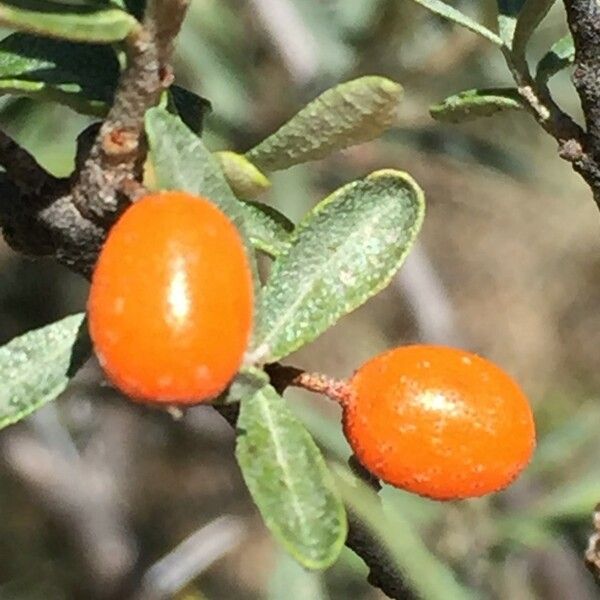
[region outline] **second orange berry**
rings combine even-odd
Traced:
[[[344,406],[343,422],[345,433],[357,457],[366,468],[385,482],[408,491],[439,500],[458,499],[479,496],[502,489],[512,482],[530,460],[535,444],[535,428],[530,406],[524,394],[511,377],[493,363],[477,355],[457,349],[437,346],[416,345],[397,348],[373,358],[358,369],[350,382],[350,395]]]

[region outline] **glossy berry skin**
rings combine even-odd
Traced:
[[[529,461],[535,446],[535,427],[529,403],[518,385],[496,365],[474,354],[453,348],[423,345],[416,345],[398,348],[374,357],[357,370],[350,382],[350,395],[344,406],[343,424],[345,433],[358,459],[367,469],[385,482],[408,491],[438,500],[460,499],[484,495],[504,488],[519,474]]]
[[[251,271],[241,238],[234,224],[210,201],[184,193],[170,192],[146,196],[129,207],[111,230],[100,255],[93,275],[88,305],[90,332],[98,358],[108,377],[117,387],[134,399],[160,403],[193,404],[212,399],[224,389],[238,370],[248,343],[252,324],[253,296]]]

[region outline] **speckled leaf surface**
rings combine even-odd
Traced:
[[[122,40],[134,29],[139,26],[138,21],[130,14],[114,6],[98,4],[79,4],[49,0],[5,0],[0,3],[0,24],[5,27],[36,34],[75,41],[110,43]]]
[[[344,508],[329,471],[317,446],[305,428],[289,410],[283,398],[268,384],[241,402],[236,450],[236,456],[249,490],[268,528],[288,552],[305,567],[311,569],[325,569],[337,559],[346,538],[347,524]]]
[[[290,246],[274,263],[271,275],[263,291],[262,327],[258,336],[256,354],[266,361],[276,361],[316,338],[334,324],[339,318],[355,309],[387,285],[404,260],[416,237],[424,217],[424,200],[422,190],[408,174],[392,170],[383,170],[342,187],[314,208],[295,229]]]
[[[27,34],[16,33],[0,41],[0,94],[10,94],[33,97],[61,102],[83,113],[101,116],[106,112],[108,105],[111,101],[119,74],[119,65],[112,47],[89,44],[84,44],[38,37]]]
[[[205,197],[216,203],[239,227],[243,226],[240,205],[227,183],[217,161],[204,145],[201,139],[190,130],[180,119],[163,108],[152,108],[146,114],[146,127],[155,177],[160,189],[180,190]]]
[[[399,103],[403,92],[401,85],[386,78],[375,76],[368,76],[343,83],[325,92],[305,107],[271,136],[246,153],[246,158],[263,170],[268,171],[284,169],[296,164],[325,157],[333,152],[377,137],[395,123]]]
[[[69,380],[69,374],[79,366],[80,353],[87,355],[89,344],[85,351],[75,345],[84,318],[84,314],[77,314],[36,330],[31,331],[14,339],[0,349],[0,428],[15,423],[57,397],[65,388]]]
[[[509,110],[519,110],[524,108],[517,90],[513,88],[495,88],[491,89],[479,89],[467,90],[451,96],[434,106],[430,107],[430,113],[435,120],[453,123],[459,123],[482,117],[490,116],[499,112]]]
[[[161,189],[177,189],[204,196],[218,204],[243,231],[253,246],[272,255],[280,254],[289,236],[286,230],[293,226],[283,215],[263,205],[242,202],[235,197],[224,175],[217,158],[207,150],[200,138],[193,133],[178,117],[161,108],[149,110],[146,116],[146,130],[148,135],[155,176]]]
[[[285,251],[289,245],[290,235],[294,228],[293,223],[286,217],[271,206],[257,202],[242,202],[241,208],[250,241],[255,248],[275,258]]]

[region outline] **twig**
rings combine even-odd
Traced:
[[[309,391],[324,395],[338,403],[343,404],[348,401],[352,393],[349,384],[347,380],[338,380],[320,373],[309,373],[297,368],[277,363],[271,363],[264,368],[269,376],[274,387],[279,393],[283,393],[287,387],[291,386],[300,387]]]
[[[573,82],[581,101],[587,132],[587,140],[590,150],[592,164],[595,168],[593,181],[586,178],[593,192],[596,202],[600,206],[600,127],[600,4],[595,0],[564,0],[569,28],[573,37],[575,52]],[[595,575],[596,579],[600,581],[600,504],[594,514],[595,533],[590,537],[589,544],[585,557],[589,568]]]
[[[503,47],[505,58],[525,107],[534,117],[540,126],[557,141],[559,156],[572,164],[574,170],[581,175],[591,189],[596,202],[600,208],[600,164],[594,152],[594,147],[589,134],[584,131],[569,115],[562,111],[553,99],[547,85],[534,81],[524,60],[515,63],[515,58],[507,47]]]
[[[394,600],[410,600],[418,598],[406,585],[403,577],[392,559],[363,521],[350,509],[347,509],[349,526],[346,546],[360,556],[369,569],[368,582],[382,591],[390,598]],[[377,494],[381,489],[381,483],[374,476],[361,465],[356,457],[352,456],[349,460],[349,465],[355,476],[369,486]]]
[[[124,208],[145,192],[141,182],[146,150],[143,132],[145,111],[157,103],[162,92],[171,82],[170,57],[174,38],[179,30],[188,6],[188,0],[149,0],[143,23],[131,33],[126,41],[128,64],[120,79],[112,106],[104,122],[87,129],[79,138],[75,172],[69,179],[58,179],[45,172],[29,154],[5,134],[0,134],[0,164],[6,168],[6,175],[0,181],[0,224],[7,242],[16,250],[34,256],[51,255],[74,271],[89,278],[108,229]]]
[[[580,98],[584,114],[589,144],[591,153],[595,159],[600,158],[600,4],[595,0],[564,0],[569,27],[573,36],[575,51],[575,69],[573,75],[573,81]]]
[[[174,38],[179,30],[188,7],[187,0],[150,0],[142,27],[135,29],[126,40],[128,64],[120,80],[112,106],[99,131],[73,188],[73,201],[79,212],[88,219],[109,225],[129,201],[124,188],[131,180],[139,180],[146,152],[143,140],[144,118],[146,110],[157,103],[163,90],[170,85],[172,78],[168,66]]]
[[[33,156],[18,144],[4,132],[0,131],[0,164],[4,167],[9,178],[18,184],[18,186],[23,192],[31,194],[39,194],[48,183],[55,179],[40,165]]]
[[[600,5],[594,0],[564,0],[568,23],[574,41],[575,53],[573,81],[580,98],[586,125],[586,133],[579,141],[580,149],[575,145],[560,156],[573,162],[574,169],[582,175],[592,190],[596,202],[600,207]],[[571,160],[569,156],[574,156],[575,160]]]

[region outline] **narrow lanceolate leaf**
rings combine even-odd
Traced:
[[[146,128],[150,149],[150,156],[159,189],[180,190],[206,197],[217,204],[238,226],[243,227],[240,205],[226,181],[218,163],[211,152],[207,150],[200,138],[191,131],[180,119],[163,108],[153,108],[146,113]]]
[[[267,190],[270,186],[270,182],[266,176],[252,163],[244,156],[231,151],[222,151],[215,154],[218,160],[228,182],[235,195],[239,198],[247,200],[252,200]]]
[[[496,34],[458,10],[439,0],[414,0],[414,1],[440,16],[466,28],[482,36],[492,42],[500,46],[503,44],[502,39]]]
[[[524,57],[527,44],[532,34],[546,15],[556,0],[525,0],[517,20],[512,45],[512,49],[514,54],[520,57]]]
[[[119,74],[119,65],[113,49],[109,46],[77,43],[38,37],[28,34],[16,33],[0,41],[0,94],[11,94],[61,102],[82,113],[103,116],[112,99]]]
[[[272,135],[245,154],[246,158],[265,171],[284,169],[296,164],[326,157],[332,152],[375,138],[395,123],[398,107],[402,94],[402,87],[397,83],[382,77],[368,76],[341,84],[325,92],[310,103]]]
[[[77,314],[39,329],[31,331],[14,339],[0,349],[0,428],[15,423],[57,397],[65,388],[69,379],[89,354],[89,345],[85,336],[80,337],[81,344],[76,344],[82,326],[84,314]]]
[[[241,208],[249,240],[255,248],[275,258],[285,251],[289,245],[290,235],[294,228],[293,223],[287,219],[284,215],[272,207],[258,202],[242,202]]]
[[[514,35],[518,15],[523,5],[526,0],[497,0],[498,10],[498,26],[500,37],[507,46],[511,47]]]
[[[270,386],[266,385],[252,396],[241,402],[236,450],[236,456],[249,490],[267,526],[275,537],[300,564],[309,569],[325,569],[337,559],[346,538],[347,526],[345,511],[328,469],[318,448],[304,427],[288,409],[282,397]]]
[[[257,338],[256,354],[268,362],[278,360],[319,336],[344,315],[352,311],[386,286],[402,263],[414,241],[422,223],[424,212],[424,198],[421,190],[411,177],[404,173],[391,170],[383,170],[340,188],[311,211],[294,231],[290,246],[275,262],[269,279],[263,291],[262,319],[263,325]]]
[[[0,24],[5,27],[31,33],[74,41],[80,41],[92,43],[110,43],[122,40],[139,25],[138,21],[125,11],[106,4],[78,4],[48,0],[6,0],[0,2]]]
[[[575,51],[573,37],[569,34],[556,42],[540,61],[537,66],[536,77],[537,82],[543,84],[547,83],[550,78],[562,70],[574,63]]]
[[[467,90],[447,98],[439,104],[430,107],[430,114],[436,120],[453,123],[459,123],[481,117],[489,116],[502,111],[524,109],[523,105],[517,90],[513,88],[496,88],[494,89],[479,89]]]

